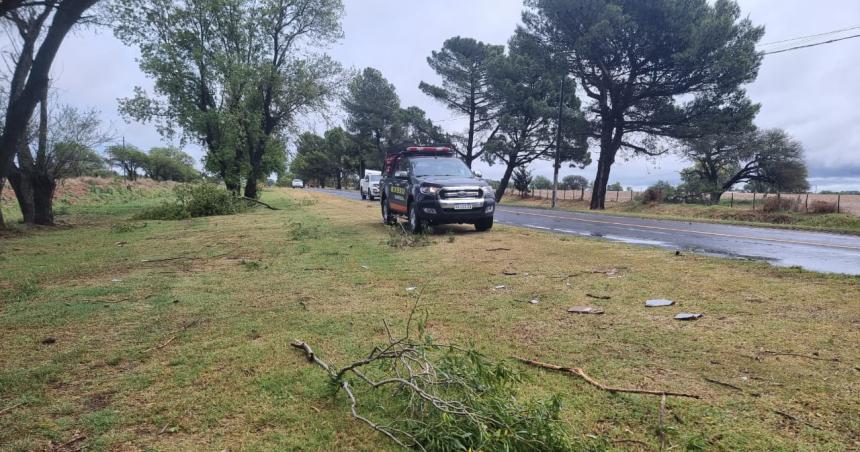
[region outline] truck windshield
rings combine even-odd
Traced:
[[[413,173],[416,177],[431,176],[444,176],[473,177],[470,169],[460,160],[456,158],[437,158],[431,157],[429,158],[418,158],[410,160],[412,165]]]
[[[378,175],[369,175],[369,181],[374,182],[376,182],[380,180],[382,176]]]

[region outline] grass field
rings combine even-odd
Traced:
[[[723,204],[711,206],[695,204],[673,204],[667,203],[645,204],[635,202],[606,202],[606,213],[647,218],[710,222],[831,232],[860,235],[860,216],[849,213],[831,214],[812,214],[792,212],[762,212],[761,209],[753,211],[751,202],[738,201],[739,206],[733,208]],[[506,205],[527,207],[548,208],[552,205],[550,199],[521,198],[517,196],[508,196],[503,201]],[[573,211],[589,211],[588,201],[559,200],[558,205],[560,209]]]
[[[149,197],[69,205],[65,228],[12,233],[0,240],[0,449],[117,450],[396,450],[386,439],[350,417],[345,395],[333,396],[322,372],[288,345],[295,339],[306,340],[324,359],[340,364],[360,358],[385,338],[384,319],[400,329],[418,291],[431,334],[446,342],[473,343],[494,360],[517,355],[566,366],[578,366],[608,385],[689,392],[701,395],[701,400],[668,398],[666,422],[667,444],[675,449],[738,450],[847,450],[860,446],[860,278],[822,275],[750,262],[731,261],[506,227],[482,234],[462,227],[429,236],[428,247],[389,247],[389,232],[379,221],[376,206],[298,190],[270,190],[263,199],[284,210],[172,222],[126,220],[138,209],[153,202]],[[512,363],[523,375],[521,398],[561,395],[563,419],[573,443],[594,449],[657,449],[658,397],[603,392],[577,378]],[[386,397],[365,393],[359,409],[371,416]],[[605,315],[569,315],[567,307],[588,304],[605,308]],[[677,300],[677,307],[646,309],[642,304],[651,297]],[[671,317],[680,311],[705,313],[697,322],[678,322]]]

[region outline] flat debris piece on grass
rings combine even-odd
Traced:
[[[696,320],[704,316],[700,313],[680,313],[673,317],[677,320],[687,321],[692,320]]]
[[[575,306],[568,309],[568,313],[583,314],[587,314],[600,315],[606,313],[603,309],[595,307],[589,306]]]
[[[674,301],[666,299],[654,299],[652,300],[648,300],[645,302],[645,306],[648,307],[664,307],[674,305]]]

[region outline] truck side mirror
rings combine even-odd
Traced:
[[[397,171],[394,173],[394,177],[398,179],[407,179],[408,177],[408,173],[405,171]]]
[[[473,171],[474,176],[478,178],[482,178],[483,176],[481,172],[476,170],[477,171]]]

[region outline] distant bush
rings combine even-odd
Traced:
[[[811,202],[809,208],[809,212],[816,214],[822,214],[837,213],[837,207],[835,203],[818,200]]]
[[[764,201],[762,208],[763,212],[772,212],[789,211],[794,208],[795,201],[789,198],[771,197],[767,197]]]
[[[670,183],[663,181],[658,181],[657,183],[647,188],[639,197],[640,202],[644,204],[650,204],[661,203],[665,201],[674,202],[676,189]]]
[[[179,220],[189,218],[222,215],[229,215],[241,212],[247,209],[247,205],[220,186],[210,183],[182,184],[174,188],[175,199],[141,212],[136,218],[140,219],[163,220]]]

